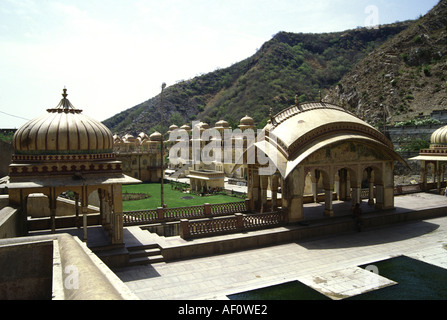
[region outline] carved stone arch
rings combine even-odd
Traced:
[[[359,173],[358,172],[358,166],[356,165],[349,165],[351,166],[343,165],[339,165],[334,167],[334,174],[339,172],[341,170],[345,170],[347,171],[350,183],[357,182]]]
[[[383,163],[369,163],[367,164],[363,164],[362,167],[362,173],[370,168],[371,168],[373,172],[372,174],[374,179],[374,183],[377,184],[383,184]]]
[[[22,195],[23,199],[27,198],[28,196],[32,194],[41,193],[45,195],[49,198],[51,196],[51,192],[50,188],[33,188],[31,189],[22,189]]]
[[[314,166],[310,169],[311,175],[312,177],[312,175],[318,180],[322,180],[324,188],[330,188],[333,183],[334,179],[333,174],[334,176],[333,169],[329,166]]]

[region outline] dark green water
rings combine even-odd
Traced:
[[[381,276],[392,280],[398,282],[397,285],[388,287],[349,298],[348,300],[443,300],[447,299],[447,270],[427,263],[404,256],[398,257],[374,263],[377,267]],[[359,266],[365,268],[367,265]]]
[[[371,264],[377,267],[379,275],[399,283],[395,285],[366,293],[346,299],[347,300],[443,300],[447,299],[447,270],[404,256],[394,258],[380,261]],[[330,299],[298,281],[294,281],[278,285],[237,294],[228,296],[229,300],[328,300]],[[370,264],[359,267],[366,268]]]
[[[331,300],[313,289],[298,281],[293,281],[273,286],[254,290],[227,296],[231,300]]]

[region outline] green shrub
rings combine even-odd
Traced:
[[[405,121],[395,123],[394,127],[413,126],[435,125],[441,124],[441,122],[440,121],[436,119],[427,118],[425,119],[413,119]]]

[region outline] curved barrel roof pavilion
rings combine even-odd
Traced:
[[[74,193],[76,202],[80,202],[81,211],[84,216],[84,227],[86,227],[88,201],[90,194],[97,192],[100,201],[99,208],[99,214],[93,223],[105,226],[110,232],[112,243],[122,243],[122,215],[121,184],[136,183],[141,181],[125,176],[122,172],[121,162],[116,160],[113,150],[113,136],[109,129],[99,122],[83,114],[81,110],[74,107],[67,98],[67,90],[63,89],[62,99],[55,108],[48,109],[46,113],[28,122],[17,130],[13,138],[13,155],[9,170],[10,181],[9,188],[10,203],[21,206],[23,211],[23,231],[27,232],[29,225],[28,216],[32,216],[32,212],[26,212],[26,204],[29,195],[35,193],[43,193],[49,198],[50,216],[47,220],[48,224],[43,227],[50,227],[54,233],[57,228],[74,226],[74,223],[56,216],[57,198],[60,194],[68,190]]]
[[[272,191],[272,207],[276,206],[276,192],[279,186],[278,179],[281,179],[282,193],[282,206],[286,211],[290,222],[303,220],[303,200],[305,184],[309,182],[316,201],[318,185],[322,185],[325,195],[325,214],[333,216],[332,202],[335,192],[340,200],[352,200],[353,204],[361,202],[361,194],[362,182],[367,182],[370,187],[369,204],[374,204],[380,208],[392,208],[394,204],[394,184],[393,175],[394,161],[406,162],[394,151],[392,143],[376,129],[341,107],[321,101],[294,105],[271,117],[268,123],[263,130],[263,139],[257,141],[248,151],[253,148],[262,152],[276,168],[276,174],[264,175],[260,170],[264,167],[257,163],[249,165],[248,189],[251,209],[263,211],[267,209],[266,191],[269,183]]]

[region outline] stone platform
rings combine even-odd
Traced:
[[[398,284],[397,283],[374,272],[357,267],[348,267],[340,270],[335,270],[325,273],[310,274],[298,278],[300,282],[310,287],[328,297],[334,300],[341,300],[367,292],[380,289],[389,286]]]
[[[381,213],[365,207],[363,232],[357,232],[350,217],[350,208],[335,207],[336,216],[332,218],[321,218],[321,206],[314,204],[305,209],[306,223],[292,227],[286,227],[186,241],[178,237],[159,237],[137,227],[125,228],[126,247],[158,243],[167,262],[148,265],[122,268],[113,270],[140,299],[161,299],[165,300],[226,299],[228,295],[298,280],[334,299],[340,299],[393,284],[394,282],[364,270],[359,270],[358,266],[393,257],[403,255],[442,267],[447,269],[447,198],[439,195],[424,193],[395,197],[396,209]],[[347,206],[337,202],[334,206]]]

